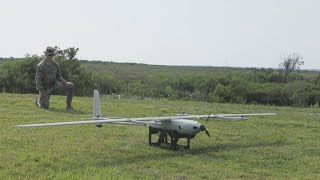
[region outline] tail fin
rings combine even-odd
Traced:
[[[100,99],[99,92],[98,90],[94,90],[93,105],[93,118],[102,118],[101,110],[100,105]],[[96,126],[98,127],[102,127],[102,123],[97,123]]]

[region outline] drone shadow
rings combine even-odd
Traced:
[[[136,163],[140,161],[146,162],[147,161],[161,161],[164,159],[182,157],[193,155],[198,155],[207,156],[211,158],[214,156],[215,159],[221,159],[228,160],[228,157],[225,155],[218,155],[217,153],[219,152],[232,150],[237,149],[244,149],[257,147],[280,146],[284,146],[286,143],[280,141],[277,141],[273,142],[264,142],[248,144],[219,144],[212,146],[208,146],[187,150],[180,150],[176,151],[168,150],[168,152],[163,153],[159,153],[143,154],[128,158],[118,157],[120,158],[115,158],[111,160],[106,157],[104,160],[97,164],[99,166],[105,167],[110,166],[115,166],[119,165],[126,164]],[[152,147],[155,148],[159,148],[163,149],[164,148],[158,147]]]
[[[74,109],[61,109],[49,108],[48,111],[56,113],[60,113],[73,114],[84,114],[86,113],[80,110]]]
[[[204,152],[202,153],[213,152],[218,152],[230,150],[239,149],[245,149],[257,147],[261,147],[276,146],[281,146],[285,145],[285,143],[281,141],[277,141],[273,142],[263,142],[248,144],[218,144],[214,146],[208,146],[195,149],[194,149],[195,151],[191,153],[198,154],[198,152]]]

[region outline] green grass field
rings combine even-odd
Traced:
[[[84,118],[91,117],[92,109],[92,99],[88,97],[74,97],[73,110],[65,110],[65,101],[63,96],[52,96],[49,110],[37,109],[34,104],[35,95],[0,94],[0,179],[162,179],[320,179],[320,108],[301,109],[297,108],[266,106],[226,104],[216,104],[200,102],[159,100],[113,99],[102,97],[102,111],[104,116],[109,117],[115,116],[126,117],[161,116],[173,115],[184,112],[191,114],[226,113],[255,113],[274,112],[278,115],[274,117],[253,117],[246,121],[230,121],[214,119],[210,121],[206,125],[211,134],[209,139],[203,131],[191,140],[191,150],[173,151],[149,146],[147,142],[148,127],[138,126],[104,125],[101,129],[91,125],[59,126],[53,127],[31,128],[16,128],[15,125],[21,124],[55,122],[64,121],[77,121]],[[205,119],[199,121],[205,124]]]

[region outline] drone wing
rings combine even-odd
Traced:
[[[69,125],[86,124],[94,124],[111,123],[115,124],[132,125],[148,125],[149,122],[168,122],[173,119],[181,119],[181,117],[177,116],[168,117],[170,116],[166,117],[152,117],[132,118],[118,118],[114,119],[110,118],[98,118],[94,117],[90,119],[87,119],[83,121],[60,122],[52,123],[32,124],[22,125],[18,125],[15,127],[34,127],[53,126]]]
[[[248,116],[272,116],[277,115],[274,113],[264,113],[260,114],[219,114],[197,115],[176,116],[158,117],[153,117],[131,118],[99,118],[93,117],[93,118],[82,121],[61,122],[51,123],[36,124],[18,125],[15,127],[34,127],[53,126],[68,125],[87,124],[95,124],[110,123],[114,124],[131,125],[147,125],[151,122],[159,122],[157,123],[169,122],[170,120],[187,119],[199,119],[214,118],[218,118],[228,120],[246,120]]]
[[[62,122],[50,123],[34,124],[18,125],[15,127],[35,127],[52,126],[69,125],[86,124],[91,124],[104,123],[121,122],[126,122],[124,121],[117,121],[122,119],[111,120],[111,119],[102,118],[100,119],[96,119],[81,121]]]
[[[100,96],[98,91],[94,89],[93,106],[93,116],[95,116],[90,119],[87,119],[82,121],[62,122],[50,123],[36,124],[18,125],[15,127],[31,127],[54,126],[66,125],[87,124],[96,124],[96,126],[101,127],[103,122],[104,123],[108,123],[128,125],[147,125],[151,123],[164,123],[169,122],[172,120],[186,119],[190,119],[219,118],[229,120],[245,120],[247,116],[266,116],[275,115],[274,113],[254,114],[216,114],[202,115],[198,115],[178,114],[177,116],[157,117],[152,117],[130,118],[102,118],[101,110],[100,105]]]
[[[277,114],[273,113],[260,113],[256,114],[215,114],[203,115],[199,115],[200,120],[201,119],[208,118],[215,118],[227,120],[245,120],[249,119],[246,117],[253,116],[274,116]]]

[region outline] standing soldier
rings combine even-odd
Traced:
[[[53,59],[55,54],[56,54],[55,49],[51,47],[47,47],[45,52],[45,59],[40,62],[37,66],[37,68],[35,78],[36,84],[36,88],[39,92],[39,94],[36,100],[36,104],[38,107],[48,109],[49,107],[49,101],[51,94],[52,91],[57,89],[61,89],[66,91],[66,108],[69,109],[71,108],[72,96],[73,96],[74,84],[70,82],[68,82],[61,76],[60,67],[58,63]]]

